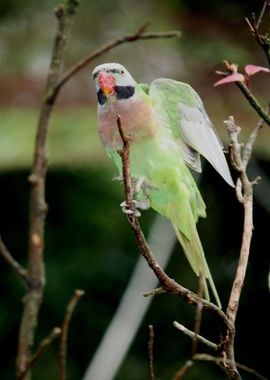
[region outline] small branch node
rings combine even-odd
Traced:
[[[164,287],[161,287],[154,289],[143,293],[144,298],[145,297],[154,296],[162,294],[167,293],[166,289]]]

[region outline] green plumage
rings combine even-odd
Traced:
[[[137,196],[141,199],[147,196],[153,209],[170,220],[175,230],[178,239],[193,270],[197,276],[202,276],[204,280],[206,297],[209,298],[206,282],[208,282],[215,298],[217,304],[221,307],[220,301],[206,261],[204,253],[196,227],[198,219],[206,216],[205,205],[194,179],[189,170],[188,165],[197,171],[201,171],[200,154],[204,155],[229,184],[233,184],[220,143],[206,113],[201,100],[198,95],[189,85],[169,79],[158,79],[149,86],[137,84],[123,66],[116,64],[105,64],[97,67],[94,71],[95,76],[100,75],[104,72],[111,72],[117,88],[122,90],[122,86],[134,86],[134,95],[121,99],[126,92],[121,94],[113,93],[108,101],[98,106],[98,127],[101,139],[109,155],[115,162],[121,174],[121,161],[117,151],[122,145],[115,119],[115,114],[119,114],[126,134],[131,138],[130,161],[132,178],[139,179],[143,177],[144,185]]]

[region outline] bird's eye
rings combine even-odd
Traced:
[[[121,74],[124,74],[124,70],[121,70]]]

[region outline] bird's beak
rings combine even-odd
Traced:
[[[98,83],[103,93],[107,98],[110,96],[115,94],[115,80],[113,76],[110,73],[106,72],[100,72],[98,76]]]

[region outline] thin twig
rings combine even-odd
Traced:
[[[123,36],[103,45],[99,48],[95,50],[85,57],[76,63],[68,70],[64,73],[57,83],[54,90],[57,94],[64,84],[69,80],[79,71],[95,59],[114,48],[125,43],[135,42],[139,40],[147,40],[165,38],[172,38],[179,37],[181,33],[178,31],[158,32],[154,33],[145,33],[145,31],[148,27],[150,23],[146,22],[134,33],[129,35]]]
[[[178,322],[176,321],[173,322],[174,327],[188,336],[193,340],[196,338],[197,341],[199,341],[208,347],[216,351],[219,349],[219,346],[200,335],[190,330]]]
[[[31,357],[28,362],[26,368],[20,374],[17,379],[20,380],[24,380],[26,376],[29,371],[33,366],[42,356],[48,348],[54,341],[55,339],[59,337],[61,333],[61,329],[59,327],[55,327],[46,338],[43,339],[40,343],[36,351]]]
[[[180,380],[184,378],[184,376],[191,367],[193,366],[194,362],[191,360],[187,360],[177,373],[175,375],[173,379],[174,380]]]
[[[194,361],[204,361],[213,362],[215,363],[222,368],[223,368],[223,359],[221,358],[215,357],[211,355],[207,354],[205,354],[197,353],[194,357]],[[269,380],[269,378],[267,378],[255,370],[243,364],[237,362],[236,365],[239,369],[241,369],[246,372],[251,374],[256,378],[260,380]]]
[[[149,325],[148,328],[148,379],[150,380],[154,380],[155,378],[154,373],[153,358],[153,354],[154,336],[154,332],[153,325]]]
[[[1,237],[0,238],[0,253],[4,259],[10,266],[15,273],[27,283],[28,281],[28,274],[27,270],[20,265],[18,261],[16,261],[14,257],[11,254],[4,243]]]
[[[69,325],[75,308],[77,304],[81,297],[85,294],[84,290],[80,290],[78,289],[76,290],[75,290],[73,295],[67,307],[62,326],[62,332],[60,341],[59,360],[59,379],[61,380],[65,380],[66,378],[66,368],[67,346],[68,335]]]

